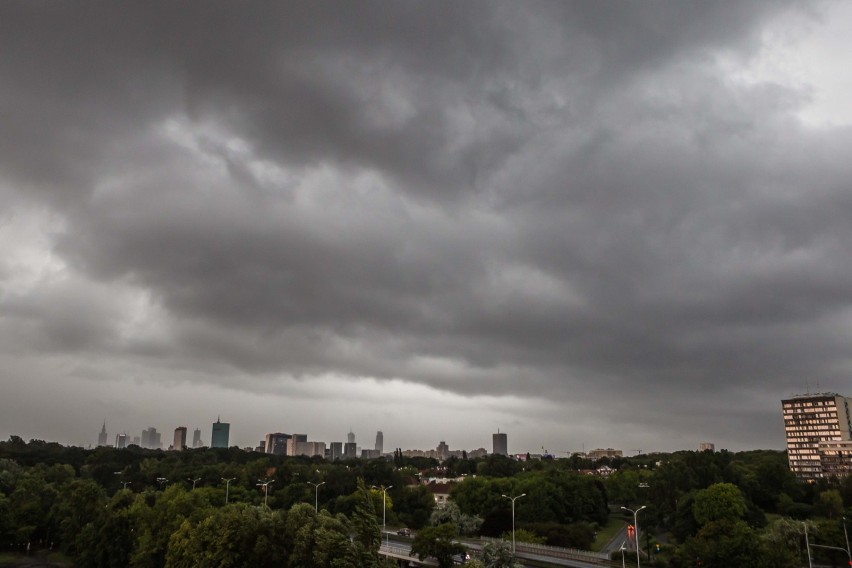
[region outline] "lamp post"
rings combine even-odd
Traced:
[[[389,545],[389,537],[386,530],[386,491],[394,486],[383,487],[385,486],[380,487],[372,486],[372,488],[377,489],[381,489],[382,493],[383,501],[383,529],[382,529],[385,534],[386,538],[386,544]]]
[[[623,506],[622,505],[621,509],[631,512],[633,514],[634,520],[635,539],[637,559],[637,568],[640,568],[640,555],[639,540],[638,517],[638,513],[642,510],[648,507],[644,505],[639,508],[635,510],[630,509]]]
[[[326,483],[324,482],[317,483],[309,482],[305,482],[315,487],[315,512],[318,512],[318,490],[319,486],[323,485]]]
[[[848,534],[846,525],[846,521],[845,517],[842,517],[842,521],[844,532],[846,547],[848,558],[849,556],[850,566],[852,566],[852,551],[850,548]]]
[[[168,481],[168,479],[164,477],[157,477],[156,480],[160,486],[161,489]]]
[[[810,547],[811,547],[808,536],[808,526],[806,521],[803,522],[806,545],[808,560],[808,564],[809,568],[813,568],[813,566]]]
[[[622,557],[622,568],[626,568],[625,559],[625,553],[624,555],[625,549],[625,542],[627,541],[623,541],[621,546],[620,549]]]
[[[268,508],[267,501],[268,503],[268,489],[270,484],[274,483],[274,480],[270,480],[264,481],[258,480],[257,487],[263,487],[265,494],[264,502],[264,506]]]
[[[196,487],[196,483],[201,480],[201,478],[191,479],[193,478],[188,478],[187,480],[192,482],[193,486],[192,485],[192,489],[193,491]]]
[[[512,506],[512,550],[513,556],[515,553],[515,500],[525,496],[527,494],[522,494],[514,497],[510,497],[504,494],[503,493],[502,497],[511,500]]]
[[[237,478],[231,478],[225,479],[227,478],[221,478],[223,479],[221,480],[226,482],[226,499],[225,503],[226,505],[228,504],[229,496],[229,483]]]

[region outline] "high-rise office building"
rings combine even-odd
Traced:
[[[142,448],[153,449],[162,449],[161,434],[154,427],[150,427],[142,431],[141,442]]]
[[[121,433],[116,435],[115,442],[115,448],[122,449],[126,448],[127,442],[127,433]]]
[[[377,431],[376,437],[375,448],[375,449],[380,456],[383,452],[383,435],[382,431]]]
[[[267,433],[265,439],[265,453],[279,455],[286,455],[287,447],[287,441],[292,437],[288,434],[284,433]]]
[[[291,456],[302,455],[306,455],[307,434],[294,434],[287,440],[286,447],[286,455]]]
[[[344,458],[343,457],[343,442],[331,442],[329,450],[329,459],[332,461]]]
[[[211,446],[213,448],[227,448],[229,443],[229,431],[230,423],[222,423],[217,416],[217,422],[213,423],[212,427]]]
[[[357,447],[355,442],[345,442],[343,449],[343,455],[344,459],[353,459],[357,457]]]
[[[508,451],[507,434],[499,432],[499,428],[497,433],[492,434],[492,444],[493,448],[492,453],[497,455],[501,455],[508,456]]]
[[[178,451],[186,449],[187,433],[187,427],[183,426],[174,429],[174,438],[173,442],[172,449]]]
[[[826,476],[823,466],[822,453],[829,451],[832,457],[843,445],[836,442],[852,441],[852,417],[850,413],[850,399],[834,393],[819,393],[815,394],[798,395],[782,401],[782,410],[784,422],[789,466],[791,470],[799,479],[810,480]]]
[[[355,442],[355,435],[350,428],[350,432],[347,435],[347,443],[351,443],[354,444]]]
[[[193,433],[193,437],[192,448],[202,448],[203,444],[201,437],[201,429],[196,428]]]
[[[108,436],[105,425],[105,420],[103,425],[98,437],[98,447],[107,446],[107,442]]]

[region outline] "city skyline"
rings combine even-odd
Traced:
[[[430,447],[443,439],[453,447],[489,447],[498,426],[511,433],[510,450],[570,452],[594,446],[669,451],[711,442],[719,449],[784,448],[785,438],[777,400],[809,390],[845,392],[852,372],[847,348],[852,342],[852,266],[845,262],[852,239],[849,183],[852,63],[836,55],[852,50],[851,3],[778,1],[645,3],[581,2],[277,3],[221,6],[213,10],[157,0],[135,4],[86,5],[20,2],[0,3],[0,82],[3,86],[0,141],[0,433],[86,446],[103,418],[135,436],[154,423],[167,444],[176,426],[199,427],[209,445],[211,416],[227,415],[231,445],[257,445],[257,435],[289,427],[332,442],[353,428],[363,449],[374,447],[373,433],[383,430],[385,447]]]

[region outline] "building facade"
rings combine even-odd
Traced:
[[[193,433],[193,437],[192,448],[200,448],[204,445],[201,436],[201,429],[196,428]]]
[[[108,445],[108,436],[105,425],[105,420],[103,425],[98,437],[98,446],[100,447]]]
[[[292,437],[288,434],[284,433],[267,433],[265,439],[265,454],[286,455],[287,447],[287,441]]]
[[[174,437],[173,442],[172,449],[178,451],[186,449],[187,431],[187,427],[183,426],[174,429]]]
[[[230,424],[221,422],[220,418],[217,418],[217,422],[212,424],[211,445],[212,448],[225,448],[229,447],[229,430]]]
[[[352,459],[357,458],[357,447],[355,441],[351,442],[346,442],[343,447],[343,454],[344,459]]]
[[[154,427],[150,427],[142,431],[141,440],[141,447],[148,449],[161,449],[162,445],[161,440],[161,434]]]
[[[492,435],[492,454],[499,455],[508,456],[508,451],[507,434],[499,432]]]
[[[383,432],[381,431],[377,431],[376,437],[375,448],[375,449],[380,456],[383,452]]]
[[[789,465],[790,469],[799,479],[812,480],[826,476],[823,466],[823,457],[820,450],[831,452],[826,457],[826,464],[834,471],[838,471],[838,460],[842,458],[841,453],[828,442],[852,441],[852,417],[850,413],[850,399],[835,393],[819,393],[815,394],[798,395],[782,401],[782,406]]]

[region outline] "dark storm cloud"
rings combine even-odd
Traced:
[[[589,399],[602,402],[616,392],[631,399],[660,388],[674,404],[697,393],[720,400],[771,383],[769,401],[805,385],[803,377],[819,375],[840,390],[846,371],[850,267],[841,261],[851,240],[848,159],[850,131],[805,129],[794,117],[808,93],[779,85],[736,83],[716,60],[722,54],[746,61],[760,49],[762,27],[788,6],[777,2],[579,3],[435,2],[427,6],[399,3],[280,3],[264,5],[146,3],[128,6],[13,3],[0,8],[1,195],[10,207],[47,207],[65,222],[52,236],[53,252],[93,285],[90,289],[0,296],[6,337],[26,328],[29,344],[47,352],[77,350],[113,357],[121,353],[182,368],[204,369],[210,382],[223,382],[229,368],[266,378],[279,374],[399,378],[465,394],[489,393],[563,398],[592,384]],[[117,337],[126,306],[105,292],[113,287],[143,289],[161,313],[163,337]],[[690,415],[671,414],[672,425]]]

